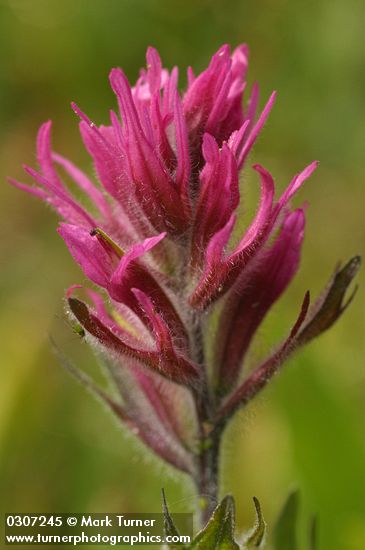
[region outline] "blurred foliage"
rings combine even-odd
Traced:
[[[96,370],[95,361],[64,321],[62,297],[65,287],[84,280],[55,231],[56,216],[34,199],[5,184],[6,175],[22,178],[21,162],[34,163],[35,132],[42,121],[53,118],[56,149],[90,171],[92,167],[79,139],[76,119],[68,105],[74,99],[96,122],[105,122],[114,99],[106,80],[111,66],[123,66],[134,81],[148,44],[158,47],[166,65],[202,69],[220,43],[248,41],[251,49],[250,83],[257,79],[262,85],[262,103],[274,87],[279,93],[278,102],[252,157],[273,172],[282,188],[292,175],[316,157],[322,162],[319,170],[301,192],[298,201],[309,201],[307,234],[301,272],[266,324],[252,352],[260,355],[289,329],[307,287],[315,295],[323,287],[336,262],[362,252],[365,240],[364,205],[365,52],[364,37],[365,10],[362,0],[310,0],[306,2],[278,0],[70,0],[0,0],[0,98],[1,244],[0,328],[1,340],[0,459],[1,511],[158,511],[161,486],[165,486],[172,511],[194,510],[194,489],[143,455],[131,438],[124,437],[105,411],[62,371],[50,350],[48,334],[83,368]],[[325,550],[362,550],[365,546],[365,444],[364,291],[361,287],[354,302],[336,327],[294,358],[265,394],[238,416],[226,434],[222,493],[233,492],[237,505],[237,523],[241,529],[251,525],[251,496],[259,496],[269,527],[292,482],[303,492],[303,519],[301,549],[305,548],[309,515],[314,512],[320,517],[319,548]],[[242,187],[249,213],[258,185],[248,170]]]

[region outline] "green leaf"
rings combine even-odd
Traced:
[[[174,537],[175,536],[179,536],[179,533],[177,529],[169,512],[168,508],[164,489],[162,489],[162,500],[164,520],[164,531],[165,537],[170,536]],[[187,547],[180,544],[176,545],[172,543],[168,545],[169,550],[183,550]]]
[[[217,507],[208,523],[198,534],[190,547],[191,550],[240,550],[238,544],[234,541],[235,519],[235,506],[232,496],[227,495]]]
[[[251,531],[244,540],[243,550],[249,550],[257,548],[263,547],[264,540],[266,531],[266,524],[262,513],[260,504],[257,498],[253,497],[256,513],[256,523]]]
[[[274,550],[298,550],[296,528],[297,530],[297,523],[299,504],[299,492],[295,491],[290,494],[279,516],[273,531],[273,536]]]

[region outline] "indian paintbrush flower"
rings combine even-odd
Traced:
[[[212,58],[208,68],[197,76],[189,68],[187,89],[182,95],[178,91],[178,69],[165,70],[156,49],[147,49],[147,70],[143,69],[133,88],[120,68],[111,70],[110,81],[120,112],[111,111],[109,126],[98,126],[73,103],[73,109],[79,117],[82,140],[93,161],[98,185],[70,161],[51,150],[51,122],[40,127],[37,142],[38,171],[24,166],[36,184],[32,187],[11,179],[12,184],[37,196],[52,206],[63,220],[58,229],[73,257],[95,288],[86,290],[88,304],[76,297],[77,285],[66,292],[70,315],[78,322],[89,342],[102,352],[121,399],[96,390],[116,414],[156,455],[192,477],[200,494],[208,499],[207,516],[217,496],[219,447],[223,429],[236,410],[255,396],[281,367],[292,352],[331,326],[345,309],[344,294],[359,267],[358,257],[337,271],[320,299],[310,308],[309,292],[305,296],[297,318],[286,340],[268,357],[247,373],[246,358],[253,339],[264,318],[294,277],[299,265],[305,225],[305,209],[291,207],[291,199],[318,166],[315,161],[294,177],[282,195],[275,199],[275,183],[268,170],[257,164],[253,166],[262,189],[256,214],[241,238],[233,246],[231,238],[240,201],[239,175],[273,105],[275,92],[258,115],[259,87],[255,84],[245,102],[248,50],[244,44],[233,51],[225,44]],[[222,304],[216,331],[210,338],[214,349],[212,364],[206,359],[210,316],[219,300]],[[70,192],[59,173],[63,171],[79,187],[93,207],[89,211]]]

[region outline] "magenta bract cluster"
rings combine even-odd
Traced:
[[[197,76],[189,68],[187,90],[180,94],[178,90],[178,68],[164,69],[157,51],[150,47],[147,52],[147,65],[132,88],[121,68],[111,70],[110,82],[119,106],[118,112],[110,111],[110,125],[98,126],[73,103],[73,108],[79,117],[82,140],[93,161],[98,184],[67,159],[52,151],[49,121],[40,128],[37,143],[38,171],[26,166],[25,170],[37,184],[29,187],[12,179],[13,184],[39,197],[51,205],[64,220],[58,230],[75,260],[96,288],[87,290],[89,305],[74,296],[75,288],[68,291],[70,310],[85,330],[88,338],[103,350],[121,396],[120,402],[108,401],[120,417],[159,455],[182,470],[193,473],[197,420],[192,403],[196,395],[210,396],[211,423],[223,414],[230,402],[236,405],[244,360],[253,337],[268,311],[286,288],[298,269],[305,223],[304,210],[290,208],[290,200],[316,167],[314,162],[293,178],[282,195],[276,198],[274,181],[269,172],[260,165],[253,166],[262,188],[256,214],[243,235],[232,244],[231,238],[240,201],[240,173],[274,103],[275,93],[271,95],[262,111],[258,112],[258,86],[254,84],[245,101],[248,48],[243,44],[232,52],[226,44],[213,56],[207,69]],[[208,335],[209,312],[219,297],[224,300],[216,333]],[[86,199],[80,202],[64,184],[62,173],[71,179]],[[214,348],[213,364],[207,365],[203,350],[209,341]],[[305,301],[300,318],[302,324],[308,305]]]

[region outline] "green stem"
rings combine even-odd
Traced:
[[[222,432],[215,430],[210,433],[206,434],[206,427],[203,423],[200,443],[201,447],[199,456],[198,471],[196,482],[197,491],[199,495],[200,514],[201,526],[205,525],[211,516],[218,502],[219,484],[219,457]]]
[[[199,427],[199,437],[196,475],[194,481],[199,498],[200,520],[201,528],[207,523],[218,503],[219,481],[219,459],[221,439],[223,430],[216,426],[214,422],[216,415],[215,401],[209,379],[204,347],[204,316],[199,312],[192,310],[190,314],[189,328],[192,350],[192,358],[201,370],[201,386],[192,391]],[[182,263],[182,296],[187,295],[188,282],[187,262]]]

